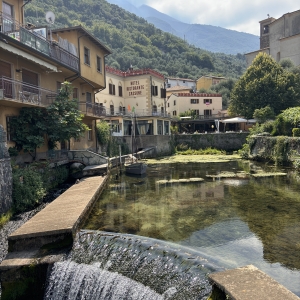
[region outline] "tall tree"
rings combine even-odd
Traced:
[[[299,105],[300,94],[299,83],[300,83],[299,76],[284,69],[270,56],[265,53],[259,53],[252,64],[236,84],[232,92],[229,108],[230,114],[240,115],[251,119],[255,110],[265,107],[269,105],[273,109],[275,114],[279,114],[282,110]]]

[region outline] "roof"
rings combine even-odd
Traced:
[[[218,94],[206,93],[179,93],[175,94],[172,94],[179,97],[222,97],[222,94]]]
[[[199,79],[204,77],[207,78],[223,79],[225,79],[225,77],[215,76],[207,75],[203,75],[205,76],[201,76]]]
[[[175,86],[173,87],[167,88],[166,91],[171,91],[186,90],[190,90],[191,88],[192,87],[184,86]]]
[[[112,51],[107,47],[98,39],[90,33],[83,27],[80,25],[78,25],[78,26],[62,28],[54,29],[53,28],[52,33],[55,33],[69,31],[77,31],[86,36],[95,44],[99,47],[107,54],[112,54]]]
[[[195,80],[186,78],[179,78],[171,77],[167,77],[167,79],[172,80],[177,80],[186,81],[195,82]]]
[[[164,75],[154,70],[150,69],[142,69],[134,70],[122,71],[109,66],[106,66],[106,72],[112,74],[122,77],[126,77],[142,75],[151,75],[157,77],[162,80],[164,80]]]

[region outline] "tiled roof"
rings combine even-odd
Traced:
[[[145,75],[147,74],[155,76],[163,80],[164,80],[164,75],[163,75],[160,73],[151,69],[145,69],[133,70],[129,70],[125,72],[108,66],[106,66],[106,72],[112,74],[119,75],[117,76],[125,77],[141,75]]]
[[[206,93],[179,93],[175,94],[176,96],[181,97],[222,97],[222,94],[218,94]]]
[[[195,82],[195,80],[186,78],[181,78],[169,77],[166,79],[175,80],[186,81]]]

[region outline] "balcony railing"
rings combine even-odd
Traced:
[[[123,116],[130,117],[134,115],[134,116],[139,117],[149,117],[153,116],[164,117],[170,117],[170,114],[165,112],[159,112],[151,111],[144,109],[139,110],[135,109],[134,114],[132,111],[128,111],[127,109],[123,110],[111,110],[107,111],[107,115],[110,116]]]
[[[56,43],[50,41],[45,38],[32,30],[26,29],[26,27],[22,25],[18,22],[9,16],[1,12],[0,13],[0,31],[6,35],[11,37],[17,40],[21,43],[28,46],[41,53],[48,56],[58,62],[76,71],[79,71],[79,58],[62,48]]]
[[[106,116],[106,112],[105,107],[101,106],[97,103],[81,102],[79,102],[79,109],[84,115],[94,117],[102,117]]]
[[[32,85],[19,81],[15,80],[2,76],[0,79],[0,100],[8,100],[15,101],[32,105],[37,106],[43,106],[45,107],[53,103],[56,97],[56,92]]]

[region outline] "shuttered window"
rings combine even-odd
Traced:
[[[38,74],[25,69],[22,69],[22,81],[26,84],[36,86],[40,85],[38,83]],[[23,85],[23,91],[26,91],[32,93],[38,93],[38,89],[34,89],[33,87],[30,87],[26,85]]]

